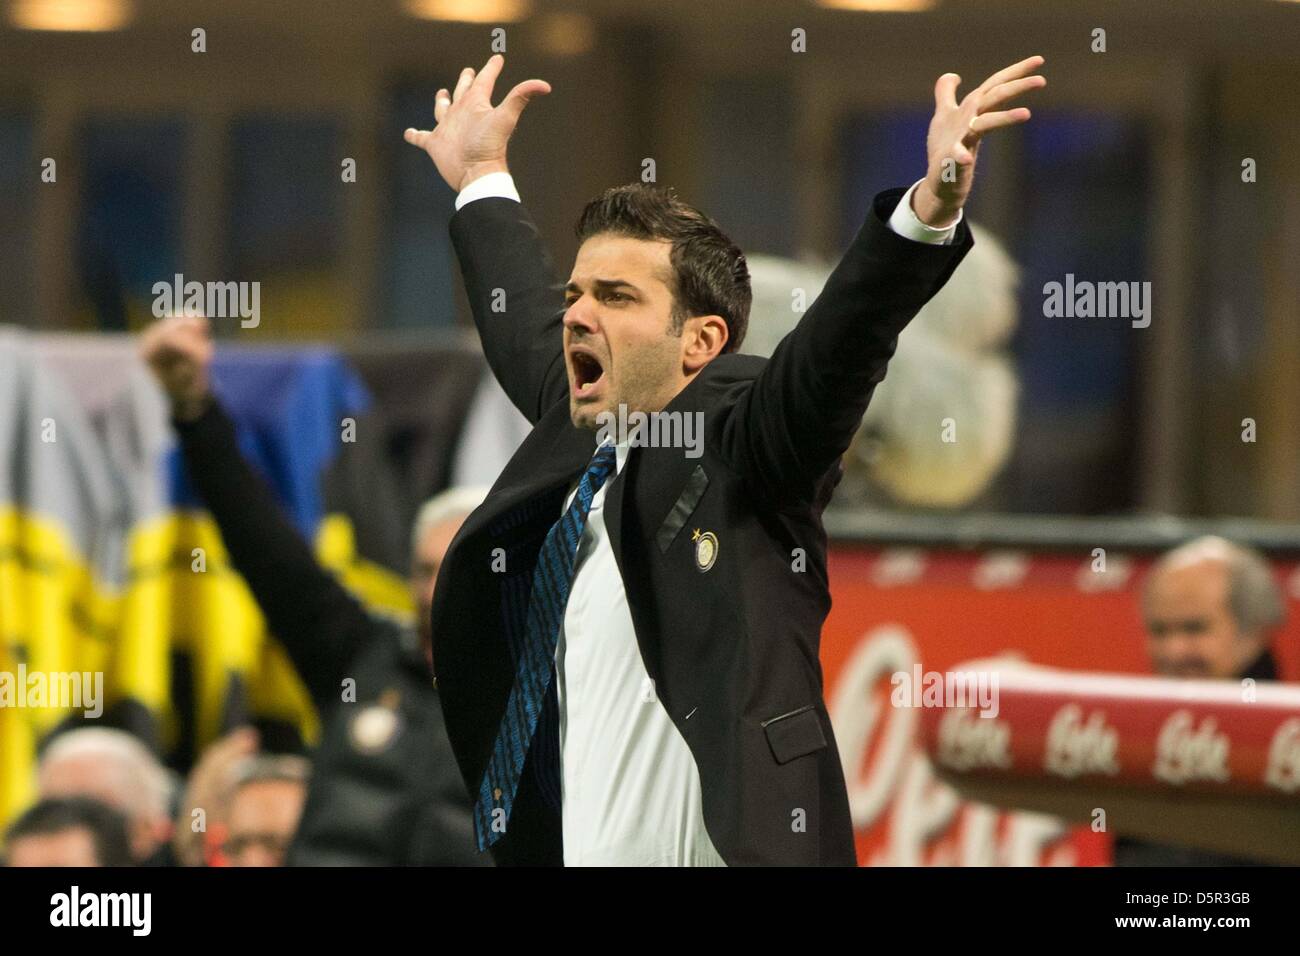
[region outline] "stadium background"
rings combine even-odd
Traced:
[[[1020,268],[1016,329],[1006,348],[1018,382],[1014,444],[987,488],[955,510],[841,502],[831,516],[836,594],[823,657],[831,697],[840,664],[879,626],[904,626],[928,669],[1011,650],[1039,663],[1089,670],[1146,672],[1134,593],[1144,559],[1198,530],[1223,530],[1274,555],[1294,612],[1278,647],[1285,679],[1300,679],[1293,562],[1300,547],[1300,201],[1299,4],[1273,0],[1053,4],[949,0],[915,12],[847,12],[802,2],[461,4],[454,17],[485,12],[483,24],[419,17],[437,4],[256,2],[85,4],[128,12],[122,27],[94,33],[20,29],[19,3],[3,4],[0,45],[0,666],[105,671],[114,721],[138,731],[182,771],[202,744],[250,716],[288,738],[315,734],[310,708],[176,470],[161,406],[125,337],[149,321],[153,282],[170,276],[261,281],[263,319],[255,330],[219,320],[218,387],[238,418],[246,444],[324,560],[377,609],[405,615],[405,533],[418,502],[451,481],[483,367],[468,326],[445,228],[453,196],[399,131],[430,122],[433,92],[465,65],[486,59],[494,25],[506,28],[509,79],[543,75],[557,91],[530,112],[511,149],[516,180],[562,264],[575,251],[569,228],[582,201],[656,162],[657,176],[716,217],[747,251],[791,259],[834,257],[879,189],[917,177],[934,75],[951,68],[969,79],[1031,51],[1046,54],[1053,89],[1029,126],[985,147],[970,219],[994,233]],[[1049,319],[1042,314],[1041,286],[1068,273],[1103,281],[1151,281],[1156,320],[1142,331],[1122,321]],[[0,708],[0,823],[31,799],[30,765],[40,740],[68,715]],[[1082,590],[1073,574],[1099,546],[1132,567],[1111,588]],[[888,845],[888,814],[860,823],[863,861]],[[48,417],[60,428],[54,474],[33,453]],[[1105,860],[1105,846],[1079,836],[1062,863]],[[192,575],[193,548],[203,548],[211,575]],[[807,53],[791,51],[793,29],[806,30]],[[337,438],[345,418],[356,420],[356,442]],[[41,181],[44,158],[56,160],[57,181]],[[1241,441],[1244,418],[1258,423],[1256,441]],[[193,29],[205,30],[206,53],[192,52]],[[344,159],[356,160],[356,182],[339,176]],[[1095,29],[1106,30],[1107,52],[1093,52]],[[1257,181],[1242,182],[1245,159],[1256,161]],[[932,842],[912,863],[944,856]]]

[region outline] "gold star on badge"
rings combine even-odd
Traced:
[[[692,540],[694,541],[699,539],[701,533],[699,529],[695,528],[692,534]]]

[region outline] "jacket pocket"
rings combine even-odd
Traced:
[[[778,764],[784,764],[797,758],[813,753],[826,747],[828,743],[823,733],[819,717],[812,704],[765,720],[761,724],[766,734],[769,745]]]

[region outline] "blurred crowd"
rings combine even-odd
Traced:
[[[6,860],[10,866],[170,866],[174,865],[281,866],[300,821],[309,780],[310,764],[298,755],[258,755],[256,733],[242,728],[210,747],[183,786],[138,739],[121,730],[84,727],[59,736],[46,750],[39,768],[40,800],[10,826],[6,836]]]

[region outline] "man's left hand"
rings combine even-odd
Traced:
[[[970,192],[979,145],[984,135],[992,130],[1027,123],[1031,114],[1026,107],[1003,109],[1014,99],[1024,93],[1046,85],[1046,77],[1032,73],[1046,61],[1043,56],[1033,56],[993,74],[959,103],[955,93],[962,80],[957,74],[947,73],[939,78],[935,87],[936,110],[927,135],[927,175],[913,194],[913,209],[922,222],[937,228],[949,226],[955,221]]]

